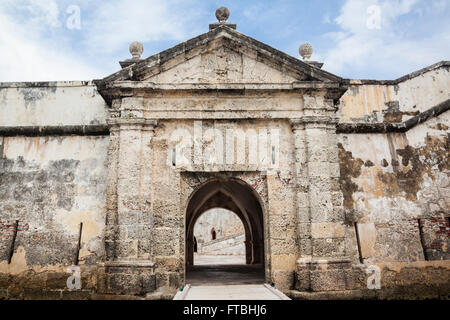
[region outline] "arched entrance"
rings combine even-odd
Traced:
[[[208,180],[195,190],[191,195],[187,206],[186,215],[185,233],[186,245],[185,251],[186,255],[186,270],[192,269],[194,265],[194,227],[196,222],[203,213],[213,208],[221,208],[229,210],[235,213],[243,223],[245,234],[245,248],[246,264],[250,266],[248,269],[262,271],[262,280],[264,280],[264,220],[263,210],[258,196],[251,186],[241,180],[232,178],[219,178]]]

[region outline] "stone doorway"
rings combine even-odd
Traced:
[[[188,203],[186,213],[185,228],[186,246],[185,250],[186,256],[186,283],[193,284],[214,284],[263,283],[265,278],[264,229],[264,220],[263,209],[256,193],[247,183],[238,179],[230,178],[214,178],[205,182],[193,191]],[[213,208],[221,208],[231,211],[237,215],[241,221],[244,229],[245,239],[245,264],[224,264],[211,262],[210,264],[195,265],[194,256],[194,227],[198,219],[206,212]]]

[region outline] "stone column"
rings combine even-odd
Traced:
[[[138,238],[137,233],[139,222],[139,217],[141,214],[140,206],[141,168],[141,151],[142,129],[145,120],[141,119],[117,119],[120,129],[120,143],[118,159],[118,179],[117,184],[118,206],[118,217],[119,233],[116,242],[117,247],[116,250],[118,260],[124,260],[137,259]]]
[[[297,206],[298,210],[297,219],[297,237],[300,248],[300,255],[297,265],[297,274],[296,289],[318,291],[345,290],[347,270],[350,266],[350,261],[346,258],[345,245],[345,234],[344,217],[342,207],[342,195],[339,189],[338,181],[339,177],[339,165],[337,155],[336,127],[337,121],[334,115],[333,101],[325,101],[319,97],[305,97],[304,117],[291,121],[295,142],[297,181]]]
[[[154,223],[154,218],[152,208],[152,170],[153,160],[152,140],[155,128],[158,123],[154,120],[146,120],[142,128],[142,147],[140,193],[140,214],[138,218],[139,223],[138,230],[138,259],[141,260],[151,259],[153,255],[152,249],[153,235],[152,231]]]
[[[118,124],[115,121],[115,119],[109,119],[108,122],[110,133],[110,138],[107,157],[108,162],[107,163],[108,169],[106,194],[106,210],[105,233],[105,257],[106,261],[112,261],[115,259],[116,255],[115,245],[118,232],[117,201],[117,193],[118,159],[119,141],[120,133]]]
[[[299,247],[299,258],[310,258],[312,255],[311,236],[311,232],[309,196],[308,188],[309,186],[306,137],[304,123],[302,119],[292,119],[291,122],[292,129],[294,136],[294,145],[296,173],[297,217],[297,243]]]
[[[151,260],[151,232],[153,219],[151,209],[151,182],[152,158],[151,141],[156,121],[139,118],[116,118],[110,120],[111,139],[109,151],[108,200],[107,236],[105,240],[105,246],[108,252],[105,267],[105,287],[106,293],[124,294],[141,294],[155,290],[154,264]]]

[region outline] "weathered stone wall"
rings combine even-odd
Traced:
[[[245,236],[242,232],[241,234],[237,234],[206,242],[198,249],[200,250],[199,254],[210,255],[245,255]]]
[[[304,280],[304,265],[298,265],[296,287],[300,291],[293,291],[292,295],[297,298],[368,298],[372,299],[407,298],[448,298],[450,267],[448,263],[449,255],[449,186],[449,135],[450,117],[448,110],[450,91],[449,62],[442,62],[394,81],[351,80],[349,89],[340,100],[338,134],[340,176],[339,184],[342,191],[346,230],[346,254],[351,260],[351,270],[346,273],[337,270],[342,288],[346,288],[348,292],[344,294],[332,291],[324,294],[302,293]],[[316,283],[313,291],[330,291],[337,283],[324,281]],[[379,275],[380,281],[378,290],[369,290],[368,280]],[[326,267],[323,263],[319,262],[311,267],[312,275]]]
[[[109,136],[50,136],[26,137],[13,130],[24,127],[50,127],[83,126],[95,124],[105,124],[108,113],[106,105],[91,82],[58,82],[54,83],[0,83],[0,127],[9,129],[7,137],[0,137],[0,297],[19,298],[87,298],[97,287],[97,265],[104,257],[104,237],[107,163],[106,159]],[[69,292],[66,282],[71,273],[67,271],[67,267],[75,264],[80,222],[83,223],[79,261],[82,279],[81,290]],[[11,263],[8,263],[16,221],[18,226]]]
[[[338,113],[342,122],[401,122],[429,109],[450,98],[450,62],[441,62],[396,80],[390,81],[350,80],[350,85],[348,91],[344,94],[340,100],[340,107]]]
[[[234,178],[251,187],[262,208],[263,257],[267,279],[284,291],[291,289],[321,291],[358,289],[364,287],[367,276],[364,269],[369,263],[381,267],[382,288],[392,289],[417,285],[425,277],[430,284],[441,285],[448,277],[449,267],[447,261],[427,261],[448,259],[449,205],[448,131],[450,124],[448,110],[403,132],[335,133],[334,103],[319,86],[312,90],[294,89],[290,83],[298,75],[274,70],[252,60],[259,53],[250,51],[243,55],[231,50],[227,39],[203,47],[204,53],[184,64],[179,61],[166,61],[168,70],[155,68],[152,80],[174,89],[176,81],[185,90],[163,90],[129,96],[111,102],[111,113],[92,83],[0,84],[0,128],[10,130],[0,141],[0,297],[19,298],[46,296],[50,298],[87,297],[94,292],[144,294],[162,287],[180,288],[183,284],[186,261],[186,215],[189,199],[202,184],[214,178]],[[341,122],[367,125],[400,123],[450,99],[448,62],[398,81],[377,82],[352,80],[337,112]],[[110,135],[51,136],[29,137],[13,133],[17,127],[44,127],[102,125],[108,118]],[[79,222],[83,222],[80,257],[83,290],[69,293],[66,289],[67,267],[74,264]],[[209,86],[228,82],[227,90],[201,88],[190,81],[210,81]],[[12,262],[7,261],[16,219],[19,225]],[[276,90],[257,89],[256,80],[264,84],[273,81],[283,84]],[[201,126],[200,148],[190,143]],[[234,91],[234,81],[248,87]],[[225,150],[218,150],[217,139],[224,141]],[[248,161],[255,154],[264,155],[255,162]],[[243,135],[247,140],[242,150],[239,140]],[[234,147],[226,146],[229,133]],[[257,141],[256,154],[250,143]]]
[[[450,195],[448,129],[450,125],[450,116],[447,111],[440,115],[416,126],[404,133],[339,134],[340,180],[344,196],[344,205],[348,213],[349,224],[356,223],[356,227],[359,232],[361,258],[368,262],[389,261],[444,260],[449,258],[449,228],[448,224]],[[401,122],[443,102],[450,98],[450,80],[448,66],[437,66],[395,85],[385,84],[367,84],[353,85],[343,98],[341,111],[344,118],[357,122],[363,120],[370,122]],[[350,247],[356,248],[356,233],[355,244]]]
[[[386,259],[400,261],[409,261],[424,260],[424,250],[431,250],[435,252],[429,255],[429,259],[448,259],[448,225],[449,203],[448,134],[446,130],[431,129],[439,124],[449,125],[449,114],[444,114],[407,132],[392,134],[365,134],[340,136],[341,184],[344,195],[344,206],[350,212],[349,219],[361,226],[360,235],[363,258]],[[421,232],[425,238],[421,240]],[[375,228],[369,225],[375,223]],[[419,223],[424,226],[419,228]],[[422,246],[421,241],[426,241]]]
[[[292,182],[293,159],[292,146],[292,132],[288,121],[265,120],[259,121],[234,121],[226,120],[202,122],[203,153],[212,157],[201,158],[201,164],[195,164],[194,159],[197,150],[188,148],[191,152],[179,152],[176,157],[180,162],[182,154],[190,160],[185,164],[178,162],[174,167],[171,163],[172,151],[182,140],[195,137],[195,121],[163,121],[159,120],[152,142],[153,152],[153,188],[154,240],[152,245],[153,257],[159,263],[155,272],[161,276],[160,285],[169,284],[170,280],[168,274],[175,271],[182,272],[184,267],[185,231],[183,221],[186,210],[187,203],[180,202],[180,197],[187,200],[203,180],[199,177],[235,176],[244,181],[253,188],[263,200],[264,220],[265,255],[267,276],[278,278],[279,284],[289,287],[292,280],[298,250],[296,244],[295,201],[285,201],[294,198],[296,188]],[[244,163],[238,163],[238,154],[242,153],[235,140],[235,147],[228,151],[235,156],[232,164],[227,164],[225,158],[220,163],[215,156],[215,144],[214,137],[208,129],[217,129],[216,133],[223,136],[223,141],[226,141],[227,128],[232,133],[240,129],[244,135],[272,128],[278,129],[279,139],[279,153],[277,149],[276,169],[266,170],[271,167],[271,146],[269,137],[265,147],[267,151],[265,165],[261,163],[248,163],[249,145],[247,140],[244,153],[246,155]],[[192,178],[184,178],[192,174]]]
[[[93,83],[87,81],[83,82],[71,81],[65,82],[12,83],[0,83],[0,127],[23,126],[49,126],[106,124],[106,120],[108,116],[108,110],[106,104]]]
[[[1,284],[4,289],[8,289],[8,297],[31,297],[38,291],[51,290],[50,296],[61,295],[61,290],[67,289],[66,280],[71,274],[66,271],[67,266],[74,266],[79,234],[79,224],[83,222],[79,263],[83,268],[83,277],[82,290],[93,288],[94,284],[89,277],[95,275],[95,265],[103,260],[104,252],[103,240],[104,236],[105,212],[106,153],[109,137],[68,137],[18,137],[0,138],[0,215],[0,277],[10,277]],[[10,265],[8,261],[16,220],[19,221],[12,259]]]

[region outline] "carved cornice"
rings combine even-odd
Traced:
[[[313,126],[314,128],[318,128],[331,129],[335,128],[338,123],[338,117],[318,116],[305,116],[295,119],[289,119],[293,131],[298,130],[303,130],[306,128]]]
[[[157,120],[150,119],[136,118],[111,118],[107,120],[110,130],[140,130],[153,131],[157,124]]]
[[[336,102],[346,91],[347,87],[338,82],[302,81],[290,83],[181,83],[177,84],[171,83],[156,83],[144,81],[117,81],[104,84],[101,88],[99,86],[99,91],[109,106],[114,108],[114,100],[120,107],[120,99],[132,97],[141,97],[153,94],[160,93],[183,92],[187,95],[192,94],[207,94],[211,92],[229,92],[244,94],[257,92],[297,92],[307,94],[314,91],[325,91],[326,98]],[[331,108],[327,105],[322,108]]]

